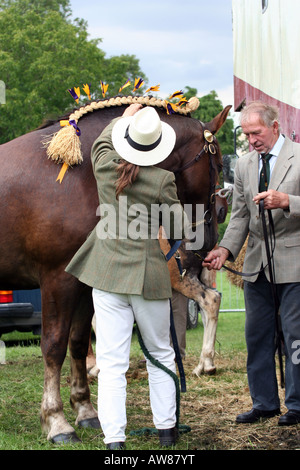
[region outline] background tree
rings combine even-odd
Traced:
[[[145,76],[140,69],[138,59],[134,56],[125,55],[118,57],[106,58],[104,53],[99,47],[101,39],[88,40],[87,24],[83,19],[70,20],[71,10],[69,0],[0,0],[0,78],[6,84],[6,104],[0,107],[0,143],[4,143],[37,127],[47,118],[60,115],[77,105],[67,90],[74,87],[81,87],[81,101],[88,99],[82,90],[82,84],[90,84],[93,99],[101,98],[100,80],[109,83],[109,95],[114,96],[129,77],[132,81],[136,76]]]
[[[214,118],[218,113],[222,111],[224,107],[222,103],[218,97],[217,92],[213,90],[208,94],[199,98],[200,102],[200,105],[197,110],[193,113],[193,117],[202,121],[203,122],[208,122]],[[218,131],[216,135],[221,148],[222,154],[234,154],[234,122],[232,118],[228,117],[225,122],[221,129]],[[193,96],[197,96],[197,89],[192,88],[187,86],[184,94],[188,99]]]

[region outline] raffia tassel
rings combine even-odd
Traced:
[[[47,148],[47,157],[58,163],[65,163],[70,166],[80,164],[83,160],[81,150],[81,143],[76,131],[73,126],[65,126],[56,133],[49,142],[44,142],[44,144]]]
[[[188,112],[192,112],[194,111],[199,107],[200,103],[199,99],[197,97],[194,97],[190,98],[186,106],[186,109],[190,111]]]

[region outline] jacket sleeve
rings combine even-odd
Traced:
[[[223,238],[220,242],[219,246],[226,248],[230,251],[229,261],[234,261],[238,255],[246,239],[249,232],[250,214],[244,196],[243,179],[241,176],[240,162],[238,160],[235,171],[234,185],[233,200],[231,217]]]
[[[100,135],[96,140],[93,145],[91,151],[91,155],[92,165],[95,173],[96,166],[100,162],[101,158],[105,156],[109,151],[115,151],[112,142],[112,130],[115,122],[121,118],[119,117],[112,120],[110,124],[104,129]]]

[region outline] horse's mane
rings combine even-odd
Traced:
[[[60,119],[61,123],[65,121],[64,126],[60,131],[43,143],[47,149],[47,153],[48,157],[57,162],[61,162],[70,165],[78,164],[82,161],[82,157],[80,147],[80,142],[76,130],[77,124],[80,118],[90,112],[106,108],[128,105],[136,103],[148,106],[152,106],[163,109],[168,110],[168,103],[164,100],[149,96],[116,96],[116,97],[104,100],[94,101],[75,110],[64,119]],[[197,109],[199,105],[199,99],[193,96],[183,107],[175,106],[175,112],[182,115],[188,116],[193,111]],[[48,127],[57,121],[49,120],[38,128],[43,129]]]

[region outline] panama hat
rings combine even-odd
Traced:
[[[132,116],[124,117],[117,121],[112,130],[112,142],[116,151],[122,158],[131,163],[142,166],[148,166],[157,164],[167,158],[170,154],[175,146],[176,136],[175,132],[169,124],[161,121],[158,114],[154,108],[150,107],[145,107]]]

